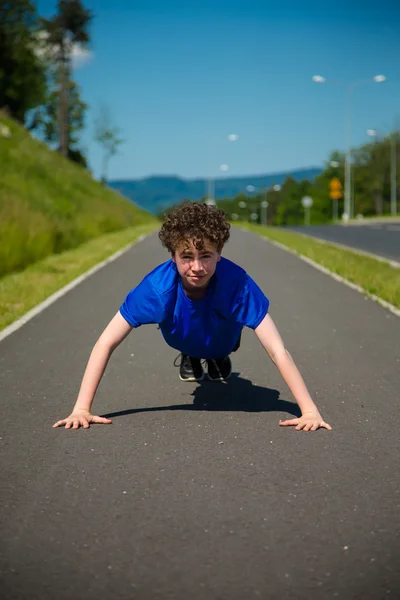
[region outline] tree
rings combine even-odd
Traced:
[[[109,109],[105,107],[101,107],[99,115],[95,122],[94,140],[102,146],[104,150],[103,159],[101,179],[102,183],[106,183],[107,179],[108,165],[111,158],[113,156],[118,152],[119,147],[126,141],[119,137],[119,129],[112,124]]]
[[[50,46],[56,48],[56,62],[58,67],[59,79],[58,124],[58,133],[60,153],[64,156],[68,156],[68,134],[69,100],[68,93],[70,89],[69,83],[70,77],[72,48],[75,43],[85,47],[89,44],[90,39],[88,31],[88,27],[93,15],[91,11],[84,8],[80,0],[59,0],[57,6],[57,14],[51,19],[42,19],[42,23],[47,35],[47,41]]]
[[[12,117],[24,124],[26,112],[42,103],[46,89],[46,70],[45,66],[35,52],[35,47],[37,43],[38,21],[35,5],[30,0],[0,0],[0,107],[6,108]]]
[[[34,112],[29,128],[39,134],[39,136],[56,149],[60,151],[60,143],[58,123],[59,105],[59,85],[54,81],[49,84],[49,89],[44,104]],[[80,89],[76,82],[70,80],[68,83],[68,97],[69,95],[67,122],[67,138],[68,142],[67,157],[83,166],[87,166],[86,159],[78,146],[79,142],[78,132],[82,130],[85,124],[85,115],[87,108],[87,104],[83,102],[80,96]]]

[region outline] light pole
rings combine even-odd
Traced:
[[[373,82],[380,83],[386,81],[386,76],[379,74],[371,78],[359,80],[346,85],[340,81],[334,80],[329,80],[322,76],[318,75],[314,75],[312,78],[313,82],[318,83],[326,83],[326,82],[346,88],[346,143],[345,166],[344,213],[346,215],[345,219],[351,218],[353,215],[353,208],[351,198],[351,115],[351,103],[354,90],[360,85]]]
[[[266,188],[265,191],[265,198],[261,203],[260,205],[262,210],[261,211],[261,224],[267,226],[267,208],[269,205],[267,198],[268,198],[268,192],[271,190],[277,192],[281,190],[281,186],[282,185],[276,184],[270,188]]]
[[[260,205],[261,207],[261,224],[265,226],[267,226],[267,212],[268,202],[267,200],[263,200]]]
[[[207,192],[207,198],[206,203],[215,205],[215,179],[212,174],[208,179]],[[234,142],[238,140],[239,136],[236,134],[230,134],[226,137],[230,142]],[[225,172],[229,170],[229,166],[226,164],[221,164],[219,168],[221,172]],[[214,159],[211,167],[213,171],[214,168]]]
[[[310,224],[310,209],[313,203],[312,197],[306,196],[302,198],[301,203],[305,210],[304,211],[304,224],[307,226],[311,225]]]
[[[254,185],[250,184],[249,184],[245,186],[245,189],[250,195],[250,200],[252,196],[251,195],[252,194],[257,191],[257,189]],[[253,208],[251,204],[249,214],[249,219],[253,221],[257,219],[253,216],[257,213],[251,212],[250,212]]]

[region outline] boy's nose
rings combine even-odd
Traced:
[[[200,260],[193,260],[192,265],[192,270],[195,271],[201,271],[203,270],[202,265]]]

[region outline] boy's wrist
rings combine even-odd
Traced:
[[[90,412],[90,406],[79,404],[78,403],[74,406],[73,411],[74,412],[82,410],[85,411]]]

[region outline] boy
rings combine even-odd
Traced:
[[[184,203],[174,208],[166,217],[159,234],[162,245],[171,253],[171,259],[157,267],[143,279],[141,283],[128,294],[119,311],[106,328],[93,348],[82,382],[77,401],[70,416],[55,423],[53,427],[65,425],[66,429],[88,428],[90,423],[112,423],[110,419],[92,415],[90,409],[98,386],[112,352],[133,329],[143,324],[158,323],[163,337],[168,344],[181,352],[180,377],[183,381],[202,381],[204,374],[201,359],[206,359],[209,379],[216,381],[226,380],[230,376],[232,368],[229,354],[239,348],[242,327],[252,328],[293,394],[302,412],[302,417],[280,422],[282,426],[295,425],[297,430],[314,431],[320,427],[332,429],[322,418],[309,393],[268,312],[269,301],[257,285],[242,268],[221,256],[221,252],[230,235],[230,226],[224,212],[216,207],[198,203]]]

